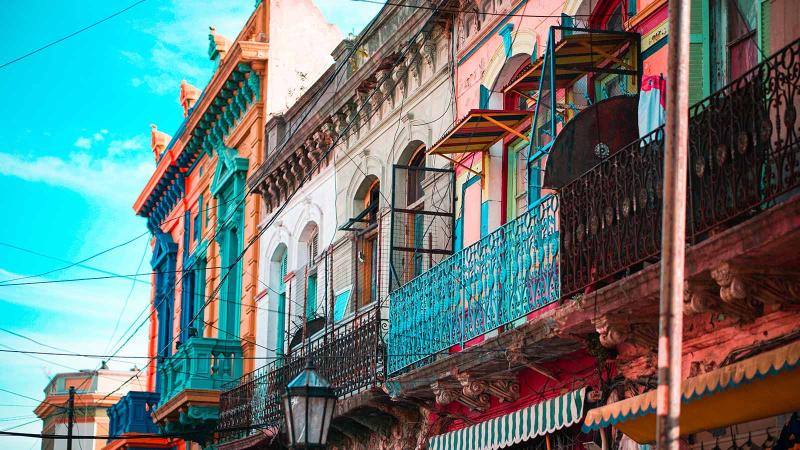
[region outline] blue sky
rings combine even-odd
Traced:
[[[0,200],[0,281],[42,273],[67,265],[53,258],[74,262],[143,234],[144,220],[133,216],[132,203],[154,167],[149,141],[150,123],[171,134],[183,119],[178,99],[181,78],[202,88],[213,72],[207,53],[209,24],[232,39],[252,11],[254,0],[149,0],[118,17],[19,62],[0,69],[0,83],[4,98],[0,105]],[[87,353],[107,353],[118,317],[122,317],[117,337],[147,305],[150,288],[146,278],[139,282],[126,279],[0,287],[0,327],[56,347]],[[12,0],[3,4],[2,17],[7,38],[0,50],[0,64],[128,6],[133,0],[48,1],[35,3]],[[86,358],[43,356],[46,361],[18,354],[0,353],[0,388],[42,400],[42,390],[52,374],[70,369],[94,369],[100,361]],[[84,263],[94,269],[124,274],[150,270],[146,236]],[[349,0],[315,0],[325,16],[345,34],[361,30],[381,6]],[[0,431],[35,419],[32,412],[37,402],[0,391]],[[41,281],[104,275],[86,267],[75,267],[23,281]],[[0,349],[50,350],[0,330]],[[147,327],[143,327],[119,354],[144,355]],[[0,447],[7,449],[40,448],[39,440],[0,437]],[[33,433],[41,431],[40,421],[13,430]],[[131,365],[112,361],[110,368],[128,370]],[[9,246],[27,249],[41,254],[35,255]]]

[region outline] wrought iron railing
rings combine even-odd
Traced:
[[[220,398],[220,418],[218,427],[221,442],[227,442],[247,437],[260,429],[279,427],[283,419],[280,400],[288,383],[304,369],[307,354],[318,372],[331,382],[341,400],[364,389],[376,386],[384,380],[385,354],[383,343],[385,323],[381,321],[380,308],[376,304],[333,328],[304,347],[280,360],[273,361],[228,385]]]
[[[561,284],[564,295],[572,295],[595,283],[658,254],[660,250],[661,236],[661,214],[663,171],[663,129],[658,129],[643,139],[637,140],[611,156],[594,168],[561,189],[559,217],[561,229]]]
[[[501,227],[474,244],[452,255],[391,294],[390,305],[390,325],[388,339],[387,372],[392,374],[456,346],[463,346],[468,341],[497,328],[508,324],[559,298],[557,253],[559,236],[556,220],[557,199],[549,195],[531,207],[528,212]]]
[[[775,54],[724,88],[693,106],[690,111],[689,138],[689,167],[686,235],[689,243],[697,243],[716,231],[747,219],[800,187],[800,122],[797,117],[800,101],[800,39]],[[566,297],[578,294],[640,268],[642,263],[649,260],[656,261],[660,253],[663,155],[663,130],[659,130],[627,146],[560,190],[559,216],[562,233],[561,259],[562,291]]]
[[[773,55],[741,77],[692,107],[690,111],[689,146],[689,182],[691,209],[688,214],[695,240],[701,239],[711,230],[748,217],[773,203],[775,199],[798,187],[800,183],[800,122],[797,116],[800,105],[800,39]]]

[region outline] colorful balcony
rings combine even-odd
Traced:
[[[391,294],[387,366],[389,376],[431,363],[441,354],[462,350],[492,331],[516,326],[518,319],[560,298],[574,298],[613,283],[660,260],[664,140],[662,128],[619,149],[610,149],[599,164],[583,172],[564,177],[565,184],[545,186],[557,192],[541,200],[524,215],[436,265]],[[688,196],[687,207],[687,245],[694,245],[755,216],[800,193],[800,88],[800,41],[795,41],[732,83],[690,108]],[[561,135],[557,135],[548,159],[547,172],[557,171],[561,154],[556,153]],[[586,133],[576,116],[574,135]]]
[[[151,436],[158,433],[158,429],[151,416],[159,400],[159,394],[155,392],[148,392],[132,391],[120,398],[120,400],[106,411],[109,418],[109,435],[108,444],[103,448],[107,450],[128,449],[164,449],[174,447],[174,442],[167,438],[159,438]]]
[[[377,305],[328,331],[326,335],[321,336],[308,343],[308,351],[303,349],[286,356],[282,360],[274,361],[229,384],[226,391],[220,395],[219,432],[219,447],[224,449],[226,443],[235,448],[245,445],[255,445],[262,439],[275,436],[284,419],[280,404],[280,400],[288,383],[304,369],[307,353],[319,373],[331,382],[341,400],[375,387],[384,379],[384,356],[380,310]],[[330,438],[336,441],[337,423],[335,416]],[[341,401],[337,408],[337,415],[345,413]]]
[[[224,385],[242,376],[242,350],[239,341],[212,338],[192,337],[171,356],[161,363],[158,368],[160,379],[161,400],[153,414],[154,419],[164,433],[184,435],[186,439],[204,444],[216,427],[219,416],[219,404],[220,392]]]
[[[559,243],[559,233],[556,219],[557,197],[547,196],[532,206],[528,212],[501,227],[474,244],[452,255],[391,294],[390,307],[387,370],[390,375],[414,365],[422,365],[436,354],[465,347],[469,342],[493,330],[506,326],[555,301],[560,297],[557,256]]]
[[[795,41],[732,83],[690,108],[687,216],[687,245],[693,245],[754,216],[785,199],[800,187],[800,122],[797,118],[797,110],[800,105],[800,41]],[[561,280],[564,297],[570,297],[597,289],[658,260],[660,252],[664,141],[663,131],[659,129],[630,144],[560,190],[561,262]]]

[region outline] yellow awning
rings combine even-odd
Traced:
[[[681,436],[707,430],[768,417],[800,409],[800,341],[788,345],[683,381],[680,423]],[[653,442],[655,438],[656,391],[649,391],[643,394],[590,410],[587,414],[582,428],[584,432],[612,425],[640,444]]]

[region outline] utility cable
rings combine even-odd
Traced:
[[[0,68],[1,69],[35,54],[50,47],[90,29],[123,13],[146,1],[147,0],[140,0],[112,14],[89,25],[38,48],[2,64]]]

